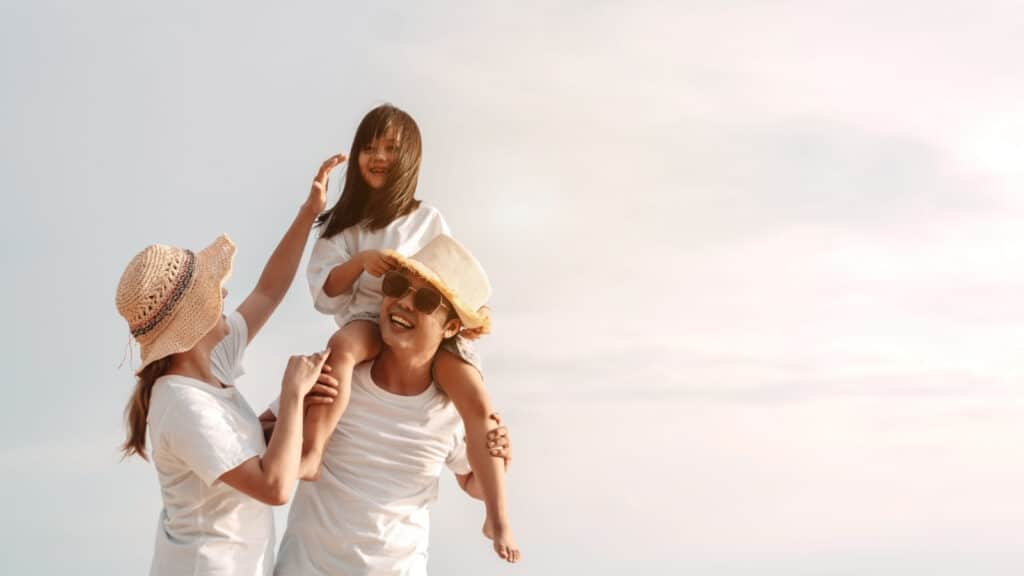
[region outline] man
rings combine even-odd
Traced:
[[[490,294],[484,271],[464,247],[448,236],[438,236],[409,260],[394,254],[396,267],[384,280],[384,297],[380,310],[381,352],[375,360],[357,366],[353,374],[349,405],[324,451],[321,474],[317,482],[302,482],[294,498],[274,573],[279,575],[342,574],[426,574],[429,508],[436,499],[442,465],[456,474],[460,486],[471,496],[482,500],[482,490],[468,463],[461,419],[452,402],[432,383],[433,360],[444,339],[456,337],[460,329],[459,310],[477,310]],[[507,437],[502,430],[491,439],[501,448],[499,455],[508,461]]]

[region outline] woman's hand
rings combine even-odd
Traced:
[[[460,335],[470,340],[475,340],[486,334],[490,333],[489,325],[490,323],[490,309],[485,305],[478,309],[478,313],[482,315],[487,321],[485,325],[480,327],[463,329],[460,333]]]
[[[333,403],[339,394],[340,384],[338,380],[330,374],[331,366],[324,363],[316,383],[305,396],[303,404],[304,411],[315,405],[328,405]]]
[[[306,356],[299,355],[290,357],[284,374],[282,386],[282,394],[293,394],[304,401],[305,396],[325,378],[333,380],[331,376],[323,373],[322,369],[326,360],[330,354],[330,348],[320,352]]]
[[[390,270],[394,268],[394,264],[392,260],[385,256],[381,251],[375,250],[368,250],[358,254],[364,270],[371,275],[375,277],[379,277]]]
[[[323,212],[326,206],[328,181],[328,177],[331,170],[346,160],[345,154],[336,154],[323,162],[316,176],[313,181],[310,193],[306,203],[307,208],[314,214],[318,215]]]

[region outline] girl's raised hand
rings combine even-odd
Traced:
[[[312,184],[310,194],[307,200],[307,204],[312,212],[316,214],[323,212],[326,206],[327,195],[328,177],[331,170],[346,160],[345,154],[336,154],[323,162]]]

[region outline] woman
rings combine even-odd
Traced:
[[[160,517],[150,574],[272,574],[275,538],[271,506],[286,503],[298,477],[301,456],[304,403],[330,403],[337,394],[337,381],[321,370],[329,352],[290,358],[283,378],[281,408],[273,438],[266,444],[258,418],[233,382],[242,373],[241,360],[246,347],[280,303],[294,277],[313,222],[325,207],[328,172],[345,158],[339,154],[323,163],[306,202],[271,256],[254,290],[230,316],[223,316],[224,283],[230,273],[235,247],[225,235],[197,254],[179,248],[151,245],[134,257],[121,277],[115,302],[140,347],[142,358],[135,391],[126,408],[127,438],[123,448],[125,456],[136,454],[147,460],[146,437],[148,423],[152,458],[158,473],[164,507]]]

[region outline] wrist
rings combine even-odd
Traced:
[[[300,391],[292,389],[292,387],[286,385],[282,391],[280,399],[280,409],[281,411],[294,406],[301,406],[303,401],[303,395]]]
[[[308,219],[312,221],[316,219],[319,215],[319,211],[308,201],[303,203],[300,207],[299,214],[300,217]]]

